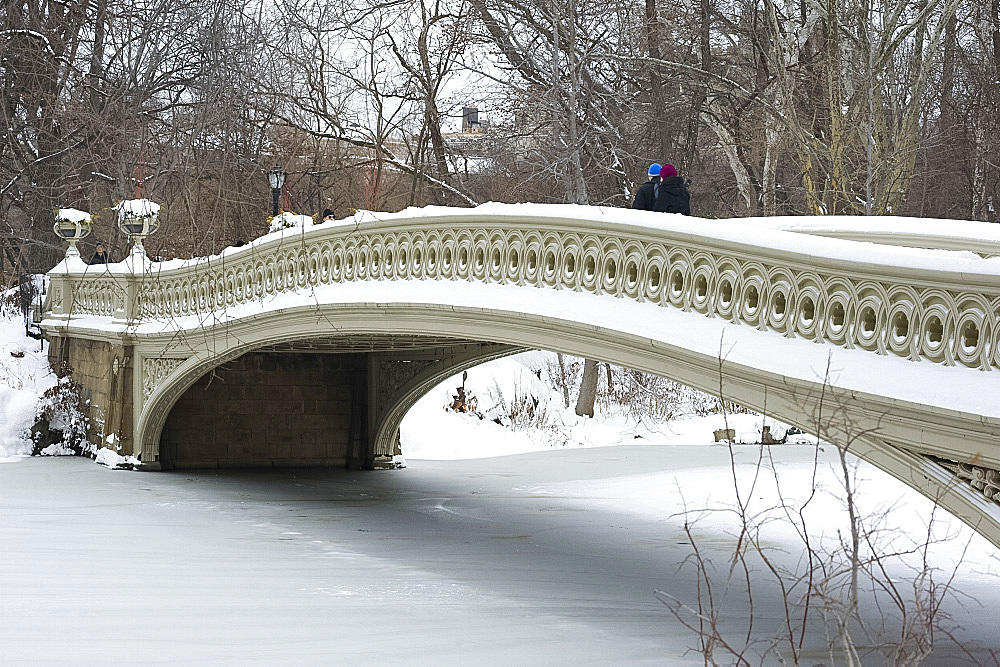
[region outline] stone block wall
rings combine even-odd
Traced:
[[[81,386],[82,399],[86,402],[87,415],[90,421],[87,439],[99,446],[111,446],[107,439],[111,434],[115,435],[113,448],[123,454],[131,454],[133,429],[132,418],[132,395],[131,348],[105,341],[58,337],[50,340],[49,355],[50,365],[61,375],[70,374],[73,380]]]
[[[365,356],[358,354],[312,354],[276,352],[253,352],[218,367],[201,378],[180,397],[168,416],[161,436],[160,459],[165,468],[306,466],[313,465],[346,466],[350,442],[355,385],[359,375],[365,373]]]

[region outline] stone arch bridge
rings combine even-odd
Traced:
[[[201,466],[340,465],[375,467],[388,464],[399,450],[398,425],[410,406],[441,379],[485,360],[532,348],[560,351],[659,374],[747,406],[841,445],[934,499],[1000,545],[1000,262],[994,255],[1000,238],[987,224],[848,218],[713,221],[597,207],[491,204],[472,209],[428,208],[392,214],[360,213],[349,220],[277,232],[211,257],[153,263],[138,254],[117,265],[90,267],[70,258],[54,268],[42,322],[53,363],[69,370],[90,396],[95,437],[137,456],[146,470]]]

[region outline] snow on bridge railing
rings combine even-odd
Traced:
[[[227,249],[221,256],[135,265],[124,263],[96,269],[68,259],[53,270],[47,326],[73,329],[83,315],[91,328],[98,317],[109,327],[133,327],[144,322],[174,320],[258,302],[278,294],[346,281],[399,280],[461,280],[575,290],[618,297],[722,318],[779,334],[918,360],[983,369],[1000,368],[1000,258],[983,258],[975,253],[886,246],[789,231],[739,220],[715,220],[575,205],[491,204],[469,209],[431,207],[390,214],[360,212],[352,219],[269,234],[244,247]],[[987,242],[993,228],[964,222]],[[855,234],[863,219],[837,218]]]
[[[871,243],[918,248],[971,252],[981,257],[1000,257],[1000,235],[996,224],[970,221],[888,216],[776,216],[740,219],[744,223],[766,228]]]

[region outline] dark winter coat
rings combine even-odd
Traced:
[[[101,254],[95,252],[94,256],[92,258],[89,263],[89,264],[93,265],[98,264],[105,264],[109,263],[109,257],[107,253]]]
[[[690,194],[681,176],[669,176],[664,179],[658,190],[657,196],[653,206],[654,211],[679,213],[690,216]]]
[[[652,211],[654,206],[656,191],[660,183],[660,177],[655,177],[641,185],[637,191],[632,208],[639,210],[645,210]]]

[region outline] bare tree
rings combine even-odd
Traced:
[[[19,263],[31,270],[45,270],[57,259],[51,228],[53,207],[70,205],[99,215],[93,237],[115,247],[118,236],[110,215],[101,215],[118,199],[136,196],[158,196],[164,206],[163,231],[150,246],[169,246],[171,254],[211,252],[251,231],[239,227],[262,213],[266,184],[258,176],[270,121],[264,92],[271,97],[276,83],[266,49],[264,4],[221,2],[208,11],[200,3],[151,0],[141,3],[100,0],[92,3],[33,2],[6,3],[3,64],[5,132],[2,153],[0,205],[5,225],[0,251],[8,267]]]
[[[76,115],[80,111],[69,98],[84,83],[77,52],[85,46],[88,11],[64,2],[5,2],[0,9],[0,38],[2,45],[3,98],[0,102],[4,134],[0,150],[0,213],[4,220],[0,246],[3,259],[12,267],[23,267],[33,271],[47,269],[55,260],[54,240],[51,236],[52,213],[68,183],[64,178],[64,165],[68,153],[86,142],[88,128],[78,123],[64,123],[65,115]],[[67,101],[73,106],[65,110]]]
[[[941,601],[962,594],[953,588],[954,572],[941,572],[929,555],[933,546],[956,537],[937,526],[937,506],[928,519],[924,535],[905,535],[891,524],[892,507],[867,513],[859,502],[862,493],[852,452],[878,433],[857,428],[828,387],[829,371],[821,393],[807,400],[814,408],[810,430],[817,434],[813,449],[811,479],[805,492],[791,496],[769,445],[740,451],[730,442],[733,498],[730,508],[685,508],[680,515],[693,551],[681,568],[693,568],[697,580],[696,600],[683,600],[663,590],[656,593],[678,621],[694,635],[707,665],[723,661],[749,665],[752,661],[802,664],[807,651],[823,647],[816,640],[823,637],[832,663],[863,664],[868,652],[879,651],[892,664],[917,664],[930,655],[936,638],[951,639],[951,627]],[[720,511],[733,517],[734,533],[726,568],[718,568],[697,535],[698,523]],[[816,515],[821,490],[818,484],[823,448],[834,448],[833,473],[840,485],[841,517],[826,508]],[[792,528],[801,546],[801,557],[789,558],[771,543],[767,530],[775,521]],[[775,592],[781,617],[769,626],[758,612],[766,587]],[[744,628],[725,623],[725,611],[735,604],[744,605],[750,615]],[[724,359],[720,358],[720,390],[724,389]],[[748,459],[750,465],[738,466],[739,458]],[[763,489],[768,483],[775,494]],[[835,537],[829,533],[837,525]]]

